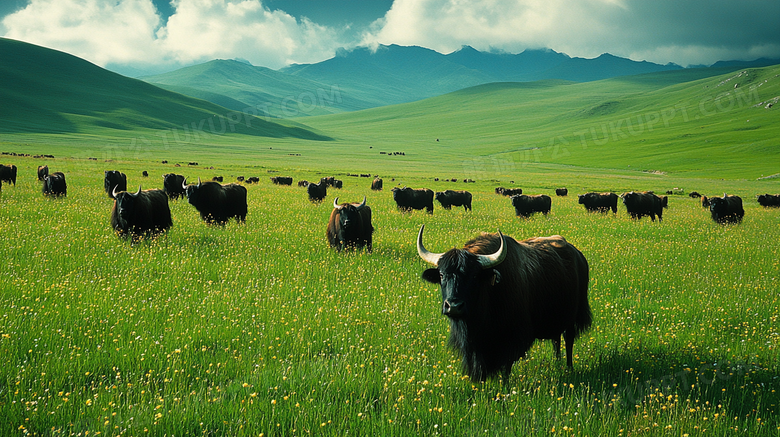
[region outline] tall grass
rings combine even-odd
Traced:
[[[102,191],[102,171],[81,160],[52,160],[68,176],[68,198],[44,199],[30,170],[38,161],[19,157],[19,186],[4,185],[0,197],[0,246],[6,251],[0,266],[0,351],[5,359],[0,371],[0,435],[465,435],[776,435],[779,429],[778,294],[780,216],[745,196],[746,216],[741,226],[717,226],[694,199],[672,195],[663,223],[629,219],[622,208],[617,214],[587,214],[574,197],[554,198],[551,215],[517,219],[507,198],[492,194],[492,182],[473,184],[474,212],[436,210],[434,215],[398,213],[389,191],[370,192],[367,179],[345,178],[344,190],[331,190],[322,205],[309,203],[302,188],[273,186],[266,178],[249,188],[249,214],[245,225],[206,226],[186,200],[170,201],[175,226],[165,235],[134,244],[116,237],[107,224],[112,201]],[[574,371],[554,359],[549,343],[536,344],[525,361],[517,362],[508,380],[471,381],[461,375],[458,358],[446,347],[447,321],[439,313],[439,290],[418,277],[427,266],[417,257],[413,241],[421,224],[426,224],[428,248],[439,251],[462,244],[478,232],[499,230],[518,239],[559,233],[583,251],[591,266],[590,298],[595,326],[575,344]],[[374,214],[374,253],[337,253],[326,246],[325,227],[335,195],[342,201],[360,201],[365,194]],[[160,174],[171,170],[156,163],[105,163],[128,171],[131,186],[161,187]],[[612,174],[588,174],[586,183],[607,187],[647,183],[646,179],[615,180]],[[560,173],[539,174],[532,189],[540,192],[570,176]],[[709,189],[755,190],[755,183],[702,181]],[[408,176],[404,181],[413,186],[446,186]],[[154,175],[148,181],[135,176],[142,165]],[[245,172],[245,166],[224,167],[225,174]],[[187,170],[196,176],[211,177],[212,170]],[[313,180],[317,172],[295,174]]]

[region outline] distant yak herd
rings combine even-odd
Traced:
[[[508,377],[515,362],[523,358],[536,340],[552,340],[556,357],[561,358],[561,338],[565,345],[567,366],[572,368],[574,341],[592,325],[592,316],[588,299],[589,265],[583,253],[560,235],[517,240],[500,232],[493,234],[483,233],[460,247],[441,253],[430,252],[423,244],[424,224],[417,235],[417,251],[420,258],[433,266],[422,273],[422,279],[439,286],[441,293],[441,314],[449,320],[449,346],[459,354],[463,371],[473,380],[483,380],[499,373]],[[184,198],[198,211],[203,221],[212,225],[223,225],[232,219],[244,224],[247,214],[247,188],[237,183],[222,184],[223,177],[188,184],[185,176],[171,173],[163,175],[163,188],[128,191],[127,176],[119,171],[104,171],[104,191],[114,200],[110,220],[111,227],[119,236],[136,238],[166,232],[173,224],[168,200]],[[339,202],[336,196],[326,228],[327,242],[335,250],[358,249],[372,252],[372,211],[364,196],[361,203]],[[638,220],[645,216],[661,222],[664,210],[668,207],[668,196],[648,191],[632,191],[623,194],[590,192],[578,196],[578,202],[591,212],[616,214],[620,198],[629,216]],[[468,191],[417,189],[396,186],[391,190],[398,209],[403,212],[423,210],[433,215],[435,199],[445,210],[455,206],[472,212],[472,194]],[[708,197],[692,191],[688,196],[699,199],[717,223],[740,223],[744,215],[742,199],[737,196]],[[535,213],[548,214],[552,208],[552,198],[546,194],[524,195],[522,189],[497,187],[495,193],[509,197],[518,217],[527,217]],[[66,176],[61,172],[49,173],[48,166],[40,166],[37,172],[44,196],[67,196]],[[330,176],[316,182],[300,181],[297,186],[305,187],[309,201],[319,204],[327,195],[328,188],[342,189],[343,182]],[[0,181],[16,185],[17,167],[1,165]],[[780,207],[780,195],[757,195],[758,204],[767,207]],[[292,177],[270,177],[273,184],[291,186]],[[383,189],[382,179],[375,176],[370,187],[375,192]],[[561,197],[569,195],[567,188],[557,188],[554,194]],[[238,177],[237,182],[257,183],[260,179]]]

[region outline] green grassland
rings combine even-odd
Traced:
[[[20,95],[1,114],[25,129],[5,128],[0,137],[0,152],[55,155],[55,159],[0,155],[0,163],[18,165],[18,184],[0,190],[0,243],[4,249],[0,287],[0,435],[491,435],[667,435],[772,436],[780,432],[780,346],[778,297],[780,210],[759,207],[755,194],[780,192],[779,166],[777,110],[765,105],[780,95],[779,66],[684,81],[662,74],[578,84],[563,82],[488,85],[410,104],[305,119],[306,124],[264,124],[265,131],[253,130],[258,120],[233,111],[215,112],[243,130],[210,131],[198,100],[186,100],[198,110],[182,117],[159,112],[160,127],[134,111],[114,127],[98,125],[103,115],[74,100],[58,101],[57,111],[8,116],[20,101],[32,109],[37,98]],[[426,224],[426,246],[435,252],[458,246],[480,232],[501,232],[519,239],[560,233],[581,250],[590,262],[593,328],[575,343],[574,370],[554,359],[549,343],[538,343],[506,380],[471,381],[461,375],[458,357],[447,348],[448,323],[440,313],[440,290],[419,278],[426,265],[417,256],[414,243],[419,226]],[[260,176],[260,184],[249,186],[249,214],[244,225],[206,226],[186,200],[170,201],[175,227],[160,237],[135,243],[117,238],[108,225],[112,201],[102,190],[103,170],[126,171],[130,187],[161,188],[163,173],[178,172],[190,178]],[[588,191],[673,190],[742,195],[747,213],[741,225],[717,226],[695,199],[672,194],[662,222],[629,219],[622,207],[617,215],[585,213],[574,195]],[[365,194],[374,213],[374,253],[336,253],[326,245],[325,228],[333,199],[360,201]],[[469,189],[474,195],[474,211],[397,212],[389,188],[397,184],[436,189]],[[551,215],[517,219],[508,199],[492,192],[499,185],[552,195],[555,187],[568,186],[570,197],[554,197]],[[281,175],[310,180],[332,175],[344,180],[344,190],[332,190],[321,205],[309,203],[302,188],[273,186],[267,177]],[[69,188],[66,198],[44,199],[34,173],[41,163],[66,174]],[[346,173],[377,173],[385,179],[385,192],[371,192],[370,179],[352,177]],[[433,177],[476,180],[474,184],[434,181]],[[40,129],[61,118],[68,129]],[[139,102],[127,101],[118,107],[139,108]],[[302,135],[280,134],[292,126]]]
[[[7,363],[0,371],[0,434],[7,435],[571,435],[776,435],[779,427],[778,294],[780,215],[745,197],[746,217],[740,226],[717,226],[693,198],[672,196],[663,222],[632,221],[621,208],[617,215],[587,214],[574,197],[554,198],[551,215],[517,219],[508,199],[491,193],[490,185],[473,183],[474,212],[436,210],[434,215],[398,213],[389,191],[370,192],[368,178],[345,178],[345,189],[332,191],[322,205],[309,204],[302,188],[273,186],[266,178],[249,188],[249,215],[245,225],[206,226],[186,201],[171,201],[174,226],[166,235],[134,244],[118,239],[107,225],[112,201],[102,191],[102,169],[121,168],[128,172],[130,186],[158,187],[171,166],[152,163],[16,158],[20,171],[18,186],[4,185],[0,202],[0,237],[4,250],[0,349]],[[584,252],[591,266],[590,300],[594,315],[594,328],[576,343],[573,372],[554,359],[549,343],[536,344],[525,361],[516,363],[509,380],[470,381],[461,375],[458,358],[446,347],[447,321],[439,313],[439,289],[419,279],[426,265],[417,257],[413,242],[420,225],[426,223],[428,248],[443,251],[483,231],[500,231],[517,238],[560,233]],[[332,200],[359,201],[365,194],[374,212],[374,253],[337,253],[327,247],[324,232]],[[68,198],[45,199],[31,169],[43,162],[68,174]],[[593,186],[650,185],[652,178],[615,181],[615,175],[586,175]],[[548,193],[560,178],[578,177],[550,172],[527,190]],[[211,177],[215,170],[187,169],[191,177]],[[321,174],[300,172],[291,176],[312,179]],[[415,185],[449,185],[411,179]],[[142,168],[151,171],[149,180],[139,177]],[[744,182],[728,182],[737,192]]]

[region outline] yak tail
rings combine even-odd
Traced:
[[[575,338],[579,337],[579,335],[587,331],[592,326],[592,314],[588,299],[589,268],[583,256],[584,268],[581,268],[579,285],[580,289],[578,294],[580,301],[578,304],[574,327],[575,331]]]

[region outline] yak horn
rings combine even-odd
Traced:
[[[356,210],[360,211],[361,210],[366,206],[366,197],[364,194],[364,198],[362,202],[362,203],[356,206]]]
[[[111,195],[111,197],[115,199],[117,194],[117,189],[118,185],[115,185],[113,188]]]
[[[333,202],[333,205],[335,209],[341,209],[341,207],[338,203],[338,197],[336,197]]]
[[[202,183],[201,184],[201,180],[199,176],[198,178],[198,182],[197,187],[200,187]]]
[[[422,239],[424,227],[424,223],[419,230],[417,241],[417,250],[420,257],[425,261],[437,267],[440,259],[443,255],[443,253],[434,253],[430,252],[424,247]]]
[[[139,185],[138,191],[135,193],[133,193],[129,194],[133,197],[137,197],[140,194],[141,190],[141,185]]]
[[[505,258],[507,254],[506,246],[505,246],[503,234],[498,230],[498,235],[500,239],[500,246],[497,252],[493,254],[487,255],[483,255],[477,254],[478,260],[482,266],[483,269],[486,269],[494,267],[501,263]]]
[[[186,189],[187,188],[186,183],[186,177],[185,177],[182,182],[182,189]]]

